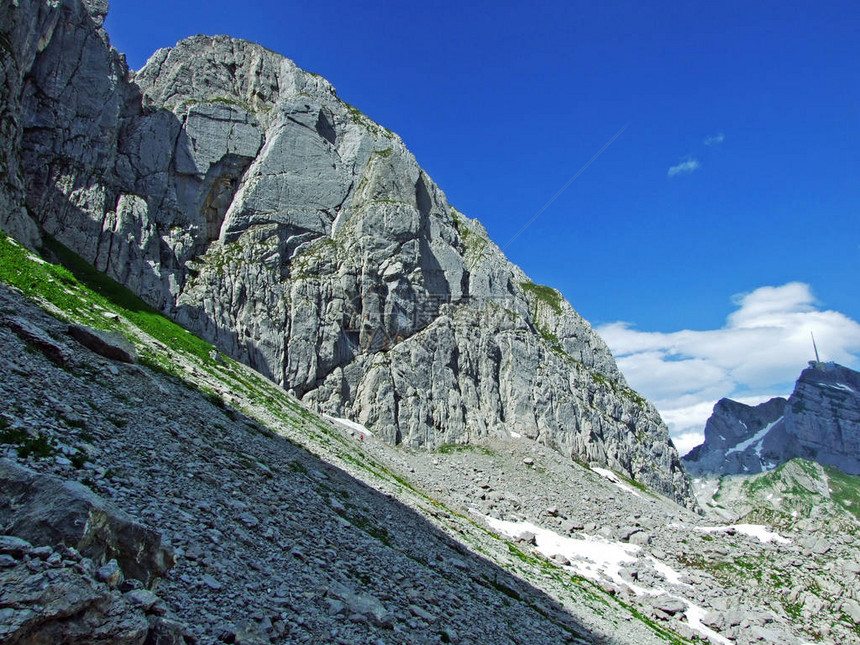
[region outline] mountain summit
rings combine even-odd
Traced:
[[[321,411],[362,423],[389,443],[428,448],[490,437],[526,436],[577,460],[612,468],[685,504],[695,505],[688,479],[656,409],[628,387],[604,342],[556,290],[535,284],[503,255],[479,223],[456,211],[398,137],[340,99],[331,84],[263,46],[223,36],[197,36],[156,52],[140,72],[130,72],[102,27],[107,3],[67,0],[54,6],[27,1],[3,9],[10,51],[2,99],[4,119],[0,153],[7,169],[0,195],[7,205],[1,225],[26,243],[38,244],[34,225],[180,323]]]
[[[684,462],[691,473],[741,474],[762,472],[797,457],[836,467],[849,474],[860,474],[860,373],[835,363],[812,361],[797,380],[794,391],[788,399],[778,397],[753,407],[728,399],[719,400],[705,427],[705,442],[684,456]]]

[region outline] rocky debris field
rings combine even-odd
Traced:
[[[47,477],[82,485],[110,505],[158,532],[176,564],[151,584],[145,603],[137,602],[144,584],[120,569],[113,586],[93,575],[115,560],[84,560],[74,550],[36,543],[2,555],[0,603],[5,642],[26,642],[34,635],[59,634],[69,642],[82,635],[76,624],[89,624],[91,637],[102,642],[141,642],[153,615],[182,624],[185,642],[508,643],[608,642],[607,638],[577,623],[557,601],[467,548],[409,507],[317,458],[234,409],[146,366],[109,360],[84,348],[67,334],[67,327],[5,288],[0,288],[1,395],[6,404],[0,416],[4,469],[25,468],[30,478]],[[11,316],[26,320],[45,342],[35,346],[5,322]],[[39,598],[25,598],[15,590],[22,586],[49,586]],[[114,624],[107,619],[128,604],[132,612]],[[63,599],[61,608],[43,601],[49,592]],[[49,346],[64,357],[61,366],[51,360]],[[58,590],[73,587],[81,602]],[[15,529],[7,518],[0,533]],[[18,503],[14,496],[3,503],[13,507]]]
[[[433,455],[400,451],[398,465],[452,508],[485,519],[491,527],[516,539],[522,548],[537,551],[565,569],[595,580],[602,588],[657,621],[686,636],[709,637],[712,642],[848,643],[860,641],[857,610],[860,597],[860,522],[844,512],[833,522],[834,512],[810,508],[774,528],[772,514],[751,512],[758,506],[743,490],[725,490],[720,509],[709,505],[706,516],[697,515],[605,469],[572,463],[538,443],[520,439],[476,445],[449,445]]]

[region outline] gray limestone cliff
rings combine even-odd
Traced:
[[[323,411],[360,422],[391,443],[425,448],[515,432],[546,444],[575,459],[608,466],[687,505],[695,505],[688,478],[657,411],[628,387],[605,344],[557,291],[536,285],[504,256],[480,224],[455,210],[398,137],[341,100],[328,82],[259,45],[222,36],[197,36],[156,52],[141,71],[131,73],[102,28],[107,3],[92,0],[22,1],[3,10],[4,125],[0,135],[4,229],[35,244],[39,237],[32,222],[171,317]]]
[[[803,370],[789,399],[777,397],[757,406],[749,406],[727,399],[718,402],[705,428],[705,441],[683,458],[691,473],[740,474],[761,472],[798,457],[839,468],[848,474],[860,474],[860,373],[833,363],[813,362],[808,369]]]

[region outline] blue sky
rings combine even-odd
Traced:
[[[113,0],[107,23],[113,43],[137,69],[154,50],[196,33],[224,33],[259,42],[332,81],[342,98],[399,135],[456,207],[484,223],[494,240],[503,247],[620,128],[627,128],[600,157],[505,250],[535,281],[556,287],[608,339],[632,385],[657,402],[665,417],[698,405],[698,417],[670,424],[676,437],[702,423],[703,410],[721,396],[787,395],[808,354],[805,339],[813,326],[824,356],[860,368],[860,174],[860,6],[855,2],[544,2],[538,7],[509,2],[258,2]],[[688,345],[676,344],[679,331],[716,332],[726,340],[721,356],[746,344],[730,344],[737,325],[761,299],[770,303],[762,343],[773,347],[766,378],[731,369]],[[674,393],[655,385],[654,359],[662,370],[688,382],[690,370],[715,379],[698,391],[679,385]]]

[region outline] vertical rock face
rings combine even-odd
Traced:
[[[860,474],[860,373],[833,363],[817,363],[814,367],[804,370],[797,382],[786,408],[784,421],[790,441],[783,453],[783,461],[791,451],[796,450],[798,456],[838,467],[849,474]]]
[[[106,7],[101,3],[66,0],[58,5],[32,2],[11,10],[17,26],[33,12],[48,17],[29,21],[30,36],[15,35],[15,42],[39,42],[38,52],[15,58],[23,84],[13,108],[20,124],[20,157],[27,209],[45,231],[185,325],[322,410],[361,421],[391,442],[426,447],[516,432],[548,444],[573,458],[607,465],[687,504],[694,504],[688,479],[655,409],[628,388],[604,342],[556,291],[532,284],[522,270],[508,262],[480,224],[455,211],[398,137],[339,99],[330,83],[259,45],[223,37],[195,37],[155,53],[142,70],[129,74],[122,57],[110,48],[101,24]]]
[[[723,474],[757,473],[798,457],[837,467],[850,474],[860,474],[860,373],[837,364],[816,362],[803,371],[789,399],[775,398],[754,408],[725,398],[717,403],[705,429],[705,442],[683,458],[689,470],[694,473],[707,472]]]
[[[37,225],[27,215],[24,205],[24,174],[22,170],[20,154],[22,131],[22,103],[25,72],[31,68],[38,49],[45,45],[40,36],[52,31],[59,14],[39,2],[31,0],[21,0],[15,3],[5,2],[0,5],[0,227],[31,247],[37,246],[40,241]]]

